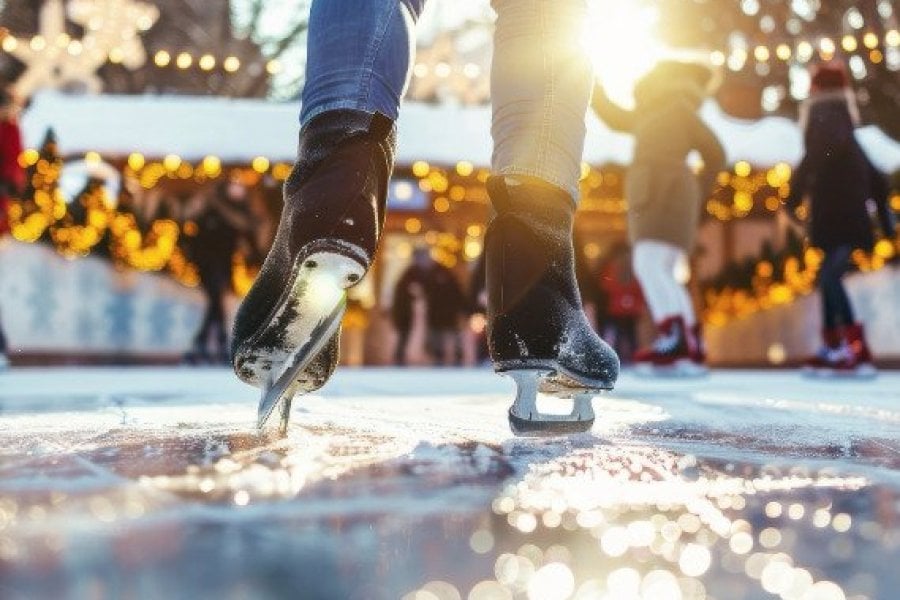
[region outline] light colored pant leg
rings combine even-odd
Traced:
[[[670,317],[684,315],[686,290],[675,279],[675,269],[679,258],[684,253],[678,248],[666,243],[653,240],[641,240],[635,244],[633,255],[633,265],[636,276],[640,283],[654,322],[659,323]]]
[[[677,291],[680,305],[680,313],[683,317],[687,327],[694,327],[697,322],[693,301],[687,287],[687,283],[690,277],[690,267],[688,258],[685,252],[679,248],[674,248],[677,252],[674,269],[675,273],[674,283],[677,287]],[[684,280],[679,277],[680,273],[684,274]]]
[[[585,0],[493,0],[492,4],[497,14],[491,81],[493,114],[492,131],[494,146],[492,165],[494,173],[500,175],[521,175],[535,177],[562,188],[576,201],[586,126],[585,118],[591,92],[593,76],[590,60],[581,42],[581,31],[588,15]]]

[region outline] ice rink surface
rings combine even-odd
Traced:
[[[699,380],[655,380],[624,374],[614,392],[594,400],[598,418],[592,433],[568,438],[533,440],[512,438],[505,419],[514,392],[511,382],[484,370],[341,370],[321,393],[296,400],[288,438],[261,438],[254,429],[258,396],[224,369],[144,368],[80,369],[18,369],[0,374],[0,599],[89,598],[515,599],[678,599],[895,600],[900,592],[900,373],[883,373],[873,381],[807,380],[793,372],[724,371]]]

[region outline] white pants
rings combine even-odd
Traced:
[[[692,301],[685,285],[691,276],[686,254],[681,248],[665,242],[654,240],[640,240],[635,245],[633,255],[633,266],[636,277],[639,281],[654,322],[659,323],[672,316],[682,316],[687,326],[692,327],[697,323]]]

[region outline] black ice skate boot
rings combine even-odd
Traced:
[[[239,378],[252,385],[265,388],[259,416],[260,428],[279,404],[282,412],[282,429],[286,428],[292,394],[312,391],[324,385],[336,367],[339,356],[340,322],[345,306],[345,289],[359,282],[370,267],[382,232],[388,183],[393,166],[395,139],[394,123],[382,115],[349,110],[336,110],[321,114],[306,124],[300,132],[298,160],[284,185],[284,208],[273,245],[253,286],[239,308],[234,327],[231,361]]]
[[[618,375],[619,363],[617,355],[592,329],[584,314],[576,280],[572,237],[574,202],[563,190],[538,180],[521,178],[521,183],[510,185],[500,176],[488,180],[488,191],[497,215],[489,225],[486,240],[486,272],[488,295],[488,332],[489,348],[495,370],[513,378],[518,386],[517,398],[508,415],[513,433],[531,435],[569,433],[590,430],[594,417],[590,401],[595,392],[612,389]],[[537,391],[574,399],[574,406],[571,415],[545,415],[536,410]]]

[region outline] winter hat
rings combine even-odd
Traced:
[[[810,94],[808,98],[800,104],[799,124],[804,132],[807,128],[809,123],[809,112],[813,106],[821,102],[842,102],[846,104],[853,126],[858,126],[862,123],[854,91],[851,85],[846,66],[842,61],[833,60],[814,66],[811,72]]]

